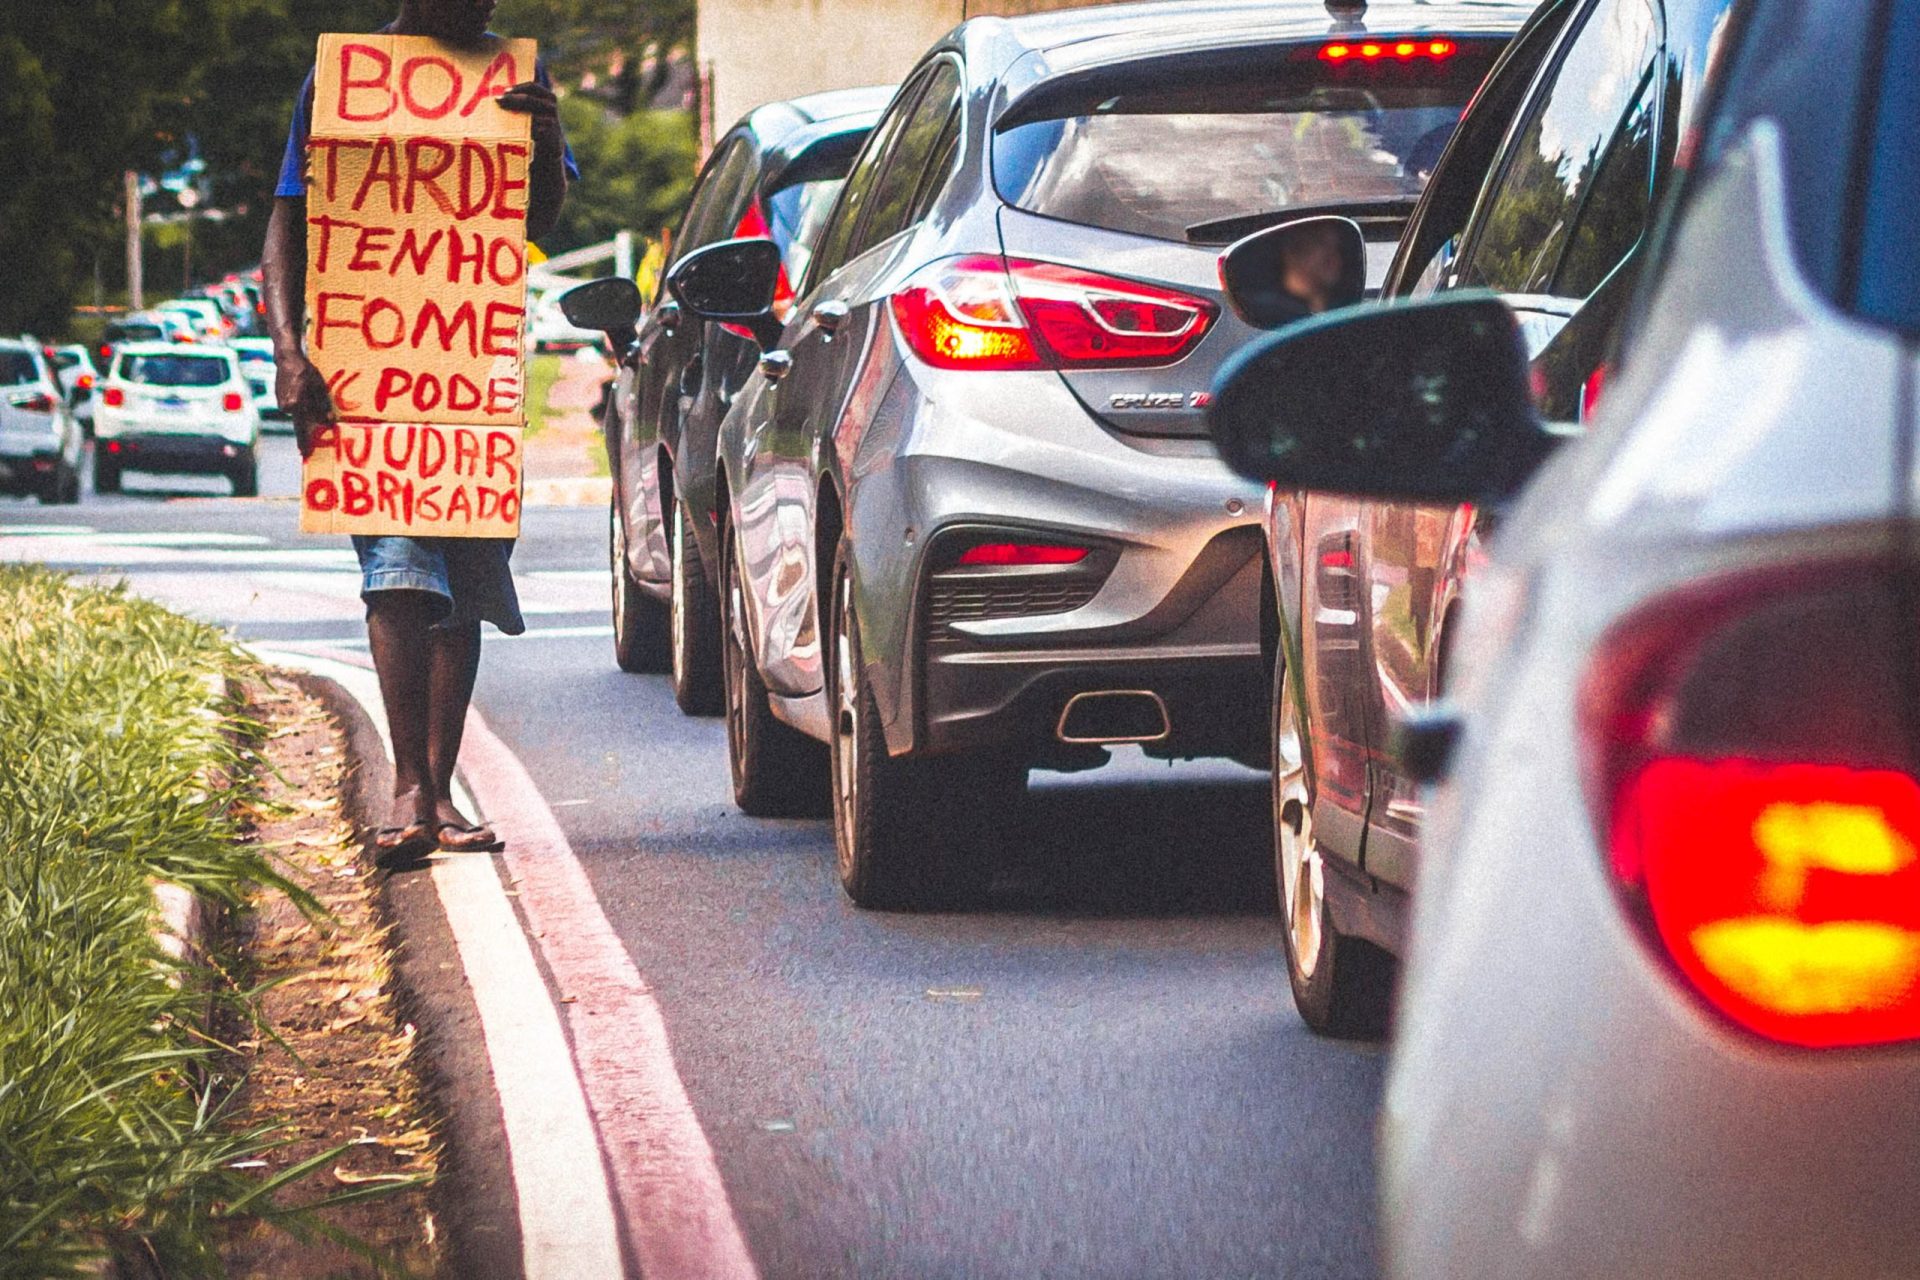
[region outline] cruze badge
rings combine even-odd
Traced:
[[[1211,400],[1210,394],[1205,392],[1134,392],[1112,394],[1109,399],[1109,405],[1111,410],[1175,410],[1205,407]]]

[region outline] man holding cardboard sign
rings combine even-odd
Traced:
[[[449,790],[478,666],[481,620],[513,635],[524,629],[508,564],[519,521],[526,243],[553,229],[575,169],[559,124],[556,100],[530,41],[502,39],[487,32],[495,0],[401,0],[397,20],[373,36],[322,36],[316,68],[298,101],[263,258],[269,328],[275,345],[278,402],[291,415],[304,462],[302,529],[351,533],[362,567],[370,646],[387,709],[397,774],[392,809],[375,842],[387,866],[419,859],[437,848],[464,851],[497,848],[495,833],[457,811]]]

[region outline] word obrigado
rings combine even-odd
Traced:
[[[512,536],[517,530],[521,500],[521,428],[382,423],[345,424],[320,430],[307,465],[303,493],[303,526],[311,531],[359,532],[396,529],[426,535],[485,534]]]

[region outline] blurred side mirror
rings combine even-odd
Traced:
[[[593,281],[574,287],[560,298],[560,307],[567,321],[577,328],[616,334],[622,331],[631,331],[638,322],[643,306],[639,289],[631,280],[613,277]]]
[[[1259,328],[1276,328],[1309,315],[1356,304],[1364,299],[1367,267],[1365,237],[1358,223],[1347,217],[1324,215],[1296,219],[1250,234],[1221,251],[1219,265],[1222,284],[1231,308],[1246,322]]]
[[[777,339],[781,326],[771,313],[782,264],[779,247],[771,238],[754,237],[721,241],[696,250],[678,261],[666,275],[666,286],[684,310],[703,319],[746,326],[753,331],[764,347]]]
[[[1409,304],[1356,308],[1307,321],[1245,349],[1224,367],[1215,385],[1208,423],[1227,463],[1242,474],[1290,488],[1374,499],[1440,504],[1500,502],[1518,491],[1559,439],[1542,428],[1531,407],[1526,356],[1512,313],[1492,294],[1472,293]]]

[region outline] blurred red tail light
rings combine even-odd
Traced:
[[[224,394],[222,401],[223,410],[230,413],[241,412],[245,405],[245,398],[238,392],[230,391]]]
[[[1589,787],[1614,881],[1628,908],[1689,988],[1726,1019],[1768,1039],[1808,1047],[1861,1046],[1920,1038],[1920,779],[1915,773],[1911,688],[1907,681],[1915,619],[1903,616],[1904,591],[1870,568],[1852,566],[1823,578],[1755,579],[1659,602],[1615,627],[1598,647],[1581,693],[1581,724]]]
[[[751,200],[733,233],[734,238],[773,238],[771,227],[757,200]],[[783,261],[778,274],[772,308],[775,317],[784,322],[791,312],[795,299],[794,291]],[[751,339],[751,331],[739,330]]]
[[[961,566],[975,567],[994,566],[1021,567],[1052,566],[1077,564],[1086,558],[1088,551],[1084,547],[1038,544],[988,543],[973,546],[962,553],[956,563]]]
[[[33,413],[50,413],[56,408],[56,399],[51,395],[43,392],[30,395],[11,402],[14,407]]]
[[[102,392],[102,403],[107,407],[118,408],[125,406],[126,398],[124,391],[118,387],[108,387]]]
[[[892,297],[893,308],[903,336],[919,358],[939,368],[992,370],[1148,367],[1172,364],[1192,350],[1210,326],[1218,309],[1209,301],[1167,288],[1055,264],[977,255],[937,262]]]

